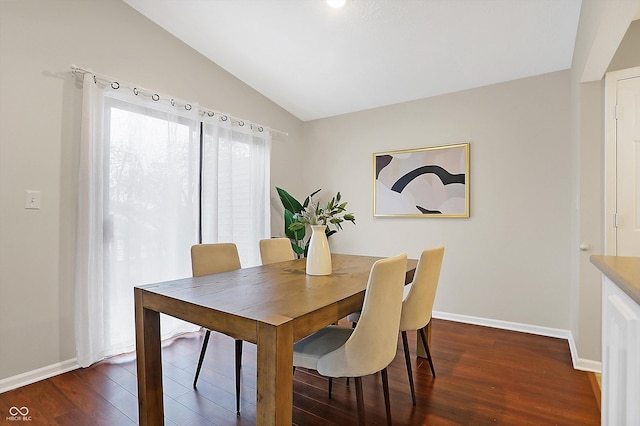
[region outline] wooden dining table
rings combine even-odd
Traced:
[[[305,273],[305,259],[300,259],[241,269],[199,277],[192,277],[134,287],[139,415],[140,425],[164,425],[160,326],[160,312],[257,345],[257,383],[256,424],[261,425],[292,425],[293,373],[293,343],[361,308],[371,267],[380,257],[338,254],[332,254],[332,274],[325,276],[312,276]],[[407,261],[406,282],[412,281],[417,261],[411,259]]]

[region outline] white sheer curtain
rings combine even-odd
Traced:
[[[191,276],[189,249],[198,239],[199,126],[196,113],[176,115],[177,109],[151,101],[145,101],[123,90],[117,91],[102,85],[87,73],[84,77],[84,87],[78,217],[76,293],[76,317],[77,359],[80,366],[87,366],[105,357],[133,350],[135,345],[133,286]],[[161,330],[164,337],[199,328],[194,325],[162,315]]]
[[[216,117],[203,119],[202,219],[202,242],[234,242],[238,247],[242,267],[248,267],[260,264],[258,240],[270,237],[270,162],[271,140],[270,132],[253,130],[251,125],[229,120],[223,121]]]
[[[191,111],[175,106],[174,100],[147,95],[123,88],[87,72],[84,76],[79,181],[76,269],[76,335],[78,363],[84,367],[111,355],[132,351],[135,347],[133,286],[191,276],[190,246],[201,242],[236,242],[243,267],[260,264],[258,241],[270,235],[269,201],[271,136],[269,130],[257,131],[253,126],[220,114],[199,116],[198,109],[189,105]],[[163,339],[199,327],[162,314],[161,329]]]
[[[78,210],[77,225],[75,311],[77,363],[84,368],[104,356],[104,316],[103,307],[100,301],[103,291],[103,266],[102,262],[103,244],[103,164],[104,150],[103,146],[104,106],[104,86],[95,84],[91,75],[85,73],[83,84],[83,109],[82,114],[78,190]]]

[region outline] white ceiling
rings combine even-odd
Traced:
[[[581,5],[581,0],[348,0],[342,9],[332,9],[321,0],[125,0],[129,5],[238,78],[300,119],[306,121],[418,99],[570,68]]]

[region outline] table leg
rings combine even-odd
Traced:
[[[420,332],[418,329],[416,337],[417,341],[417,356],[423,358],[427,359],[426,350],[422,342],[422,340],[420,336]],[[424,328],[426,333],[429,347],[431,347],[431,322],[429,322]]]
[[[161,353],[160,336],[160,314],[156,312],[143,307],[142,300],[143,291],[136,288],[134,293],[135,297],[136,354],[137,366],[139,421],[140,426],[153,425],[160,425],[164,424]]]
[[[292,425],[293,377],[293,326],[289,320],[276,325],[259,322],[257,328],[257,395],[256,420],[258,425]]]

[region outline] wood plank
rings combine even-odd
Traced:
[[[134,289],[135,308],[136,348],[138,391],[139,419],[141,425],[164,425],[164,416],[162,386],[162,370],[160,336],[160,314],[144,307],[144,292],[138,288]]]
[[[601,410],[601,385],[599,380],[596,374],[600,374],[599,373],[595,373],[589,372],[589,377],[593,392],[598,404],[599,409]]]
[[[331,306],[335,303],[348,299],[363,292],[366,286],[370,270],[377,257],[333,254],[332,259],[334,273],[328,276],[310,276],[305,274],[305,259],[301,259],[250,268],[246,268],[207,276],[190,278],[140,286],[138,288],[148,291],[148,296],[145,300],[145,306],[198,324],[204,321],[213,327],[219,321],[229,321],[222,318],[224,314],[250,320],[261,321],[265,318],[282,316],[296,319]],[[205,311],[198,308],[207,308],[217,316],[210,321],[202,317]],[[416,265],[417,260],[408,260],[407,273],[411,274]],[[255,338],[242,339],[255,342]]]
[[[259,322],[258,327],[257,366],[257,409],[256,416],[257,424],[264,425],[290,425],[292,421],[292,391],[293,335],[293,323],[291,319],[286,317],[276,318],[271,317],[268,322]]]

